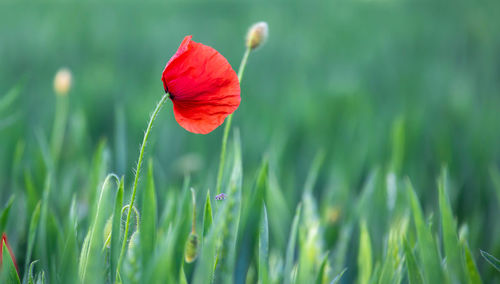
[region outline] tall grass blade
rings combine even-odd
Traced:
[[[358,278],[357,283],[369,283],[372,273],[373,264],[372,255],[372,250],[370,236],[366,223],[363,219],[360,224],[359,252],[358,253]]]
[[[72,201],[67,219],[66,220],[64,228],[64,236],[60,238],[63,242],[64,247],[58,250],[63,253],[60,256],[60,262],[57,268],[58,272],[58,280],[62,283],[68,283],[73,282],[75,277],[78,273],[78,264],[79,246],[77,229],[78,227],[78,220],[76,195],[73,195]]]
[[[208,190],[207,193],[204,207],[203,220],[203,225],[202,240],[208,234],[210,229],[212,225],[213,218],[212,214],[212,210],[210,196],[210,190]]]
[[[124,179],[123,176],[120,180],[119,186],[115,196],[114,206],[112,220],[111,238],[110,245],[110,264],[111,280],[113,284],[116,279],[116,275],[115,273],[120,252],[122,240],[121,223],[121,213],[123,204],[124,188]]]
[[[286,252],[285,260],[285,264],[283,272],[284,278],[284,283],[291,283],[292,270],[294,265],[295,259],[296,242],[297,238],[299,221],[300,221],[301,211],[302,206],[300,202],[296,208],[296,212],[293,220],[292,225],[289,236],[289,239]]]
[[[407,180],[407,186],[408,190],[417,234],[418,244],[418,250],[422,263],[424,279],[428,283],[441,283],[443,279],[441,267],[441,263],[436,244],[432,236],[431,230],[425,223],[422,210],[420,206],[418,198],[409,180]]]
[[[468,280],[468,283],[473,284],[481,284],[482,282],[477,266],[468,246],[467,242],[464,240],[462,240],[462,246],[464,250],[466,266],[467,268],[466,272]]]
[[[329,252],[327,252],[324,257],[317,275],[315,283],[317,284],[321,284],[326,283],[327,277],[328,260]]]
[[[0,234],[4,232],[7,226],[7,221],[8,223],[10,211],[12,207],[14,199],[15,199],[14,195],[12,195],[9,199],[6,205],[0,214]]]
[[[239,135],[239,131],[234,131],[234,154],[233,167],[230,179],[227,197],[223,202],[228,203],[223,206],[224,214],[222,219],[216,219],[215,222],[222,222],[224,227],[220,241],[220,249],[217,256],[217,264],[215,272],[215,283],[233,283],[233,276],[236,251],[236,243],[239,224],[241,203],[242,187],[242,172],[241,149],[241,144]]]
[[[18,283],[20,284],[20,280],[18,274],[18,273],[14,264],[12,256],[9,251],[5,243],[2,240],[2,248],[1,248],[3,253],[2,262],[0,269],[0,283],[6,283],[11,284]]]
[[[347,268],[344,268],[330,283],[330,284],[334,284],[339,283],[342,278],[342,277],[347,270]]]
[[[110,204],[112,199],[108,189],[111,180],[115,181],[117,189],[118,190],[120,184],[120,180],[115,174],[109,174],[104,181],[102,185],[97,205],[95,209],[93,221],[87,235],[84,245],[85,250],[82,248],[80,259],[79,273],[81,281],[88,283],[95,283],[99,282],[100,276],[104,274],[104,268],[105,270],[103,247],[105,243],[104,234],[104,229],[106,221],[112,213],[111,207],[106,204]]]
[[[441,220],[444,248],[446,259],[447,269],[445,270],[452,283],[460,283],[465,277],[463,269],[462,251],[459,244],[455,222],[449,201],[447,191],[448,193],[448,185],[446,169],[443,169],[441,176],[438,182],[439,198],[439,204],[441,216]]]
[[[500,271],[500,260],[499,260],[495,257],[487,252],[480,250],[480,252],[484,259],[492,266],[498,271]]]
[[[269,279],[268,278],[268,270],[269,264],[268,266],[269,243],[269,233],[267,213],[266,207],[264,202],[262,209],[261,218],[259,229],[259,246],[258,269],[258,277],[259,283],[268,283]]]
[[[35,242],[36,234],[39,222],[41,202],[39,202],[35,208],[35,209],[32,214],[29,227],[28,235],[27,248],[25,260],[25,267],[24,271],[28,271],[28,265],[30,262],[33,249]],[[31,267],[32,263],[30,266]]]
[[[422,284],[424,283],[422,277],[421,272],[418,266],[414,255],[411,247],[406,239],[404,239],[403,242],[404,249],[406,262],[407,266],[408,276],[408,280],[410,284]]]
[[[157,208],[157,203],[156,194],[153,171],[153,163],[150,158],[148,164],[148,169],[147,184],[145,190],[142,191],[143,196],[142,199],[142,218],[140,218],[141,225],[140,226],[141,230],[140,235],[140,245],[142,249],[141,258],[143,267],[146,267],[149,259],[151,259],[154,250],[156,239]]]
[[[34,284],[33,271],[34,264],[35,264],[39,261],[37,260],[34,261],[30,263],[32,264],[29,264],[29,270],[25,270],[28,271],[26,275],[27,275],[27,283],[30,284]],[[24,284],[24,281],[23,282]]]

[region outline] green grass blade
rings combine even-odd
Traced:
[[[405,147],[405,122],[404,117],[400,116],[394,120],[392,127],[391,135],[392,141],[392,150],[390,168],[391,166],[391,172],[398,174],[401,172],[402,164],[403,166]]]
[[[441,263],[436,244],[432,236],[431,230],[425,223],[422,210],[415,192],[410,182],[407,180],[407,186],[410,197],[410,200],[416,229],[418,242],[418,251],[422,262],[423,274],[427,283],[441,283],[443,279],[441,267]]]
[[[439,197],[439,204],[441,216],[441,220],[443,239],[444,249],[446,257],[447,269],[445,270],[448,274],[448,276],[452,283],[458,283],[464,278],[463,269],[463,261],[461,257],[461,253],[462,251],[459,245],[455,221],[452,212],[447,193],[448,189],[447,182],[447,174],[445,168],[438,183]]]
[[[385,252],[385,256],[382,265],[378,267],[378,275],[372,272],[372,280],[378,279],[378,284],[391,283],[401,283],[403,276],[402,270],[403,268],[403,256],[400,251],[401,243],[403,237],[407,230],[408,219],[404,217],[401,221],[397,222],[393,222],[390,228],[389,232]]]
[[[142,192],[143,196],[142,201],[142,214],[140,229],[141,227],[140,240],[140,245],[142,249],[142,253],[141,257],[143,266],[146,267],[148,260],[152,258],[156,240],[157,207],[157,201],[156,194],[153,171],[153,163],[150,158],[148,165],[148,171],[147,184],[146,188]]]
[[[33,249],[35,242],[36,234],[39,222],[41,202],[39,202],[35,208],[35,209],[32,214],[29,227],[28,235],[27,248],[25,260],[25,267],[24,271],[27,271],[28,267],[28,265],[30,262]],[[33,263],[31,263],[30,268],[31,270],[31,265],[33,265]]]
[[[416,260],[411,247],[406,239],[403,240],[403,241],[405,256],[407,266],[408,276],[408,280],[410,284],[424,284],[420,270],[418,267]]]
[[[324,150],[319,150],[316,154],[309,171],[308,174],[305,184],[304,188],[304,192],[309,193],[311,193],[318,177],[319,172],[324,161],[326,154]]]
[[[329,252],[327,252],[324,257],[321,265],[317,275],[315,283],[317,284],[321,284],[326,283],[327,278],[327,274],[328,260]]]
[[[334,284],[339,283],[342,278],[342,277],[347,270],[347,268],[344,268],[330,283],[330,284]]]
[[[5,207],[2,211],[0,215],[0,234],[5,231],[9,217],[9,214],[15,198],[13,194],[9,199]]]
[[[299,221],[300,221],[301,211],[302,206],[300,202],[296,208],[296,212],[293,220],[292,225],[289,236],[289,239],[286,252],[285,261],[284,272],[283,270],[284,278],[284,283],[290,283],[291,281],[292,271],[294,263],[297,237]]]
[[[359,250],[358,255],[358,278],[357,283],[369,283],[371,277],[373,265],[372,254],[371,242],[369,232],[366,223],[366,221],[362,220],[360,226]]]
[[[464,251],[467,270],[466,271],[467,273],[468,283],[473,284],[481,284],[482,282],[477,266],[468,246],[467,242],[464,240],[462,240],[462,246]]]
[[[57,266],[58,274],[58,282],[64,283],[68,283],[73,282],[78,272],[78,264],[79,246],[77,230],[78,226],[77,201],[76,197],[74,194],[71,204],[68,217],[65,222],[64,235],[59,239],[63,240],[64,247],[59,249],[60,253],[60,260],[58,268]]]
[[[215,221],[210,228],[208,233],[203,239],[200,253],[195,270],[192,283],[198,284],[213,283],[214,279],[214,268],[216,265],[217,261],[216,257],[218,252],[217,249],[217,245],[219,241],[220,236],[226,225],[222,222],[218,222],[215,220],[222,220],[225,215],[227,211],[226,208],[229,204],[225,202],[220,205],[218,212],[217,210],[214,219]]]
[[[267,204],[270,228],[275,228],[273,231],[273,237],[276,241],[277,246],[280,248],[285,248],[288,236],[286,234],[292,221],[291,218],[293,211],[289,209],[288,205],[282,190],[280,187],[276,173],[274,169],[269,169],[269,175],[266,182],[267,182],[265,194],[265,199]]]
[[[491,166],[490,169],[490,175],[493,183],[493,187],[495,188],[496,197],[498,202],[500,203],[500,172],[497,166]]]
[[[212,225],[213,219],[212,214],[212,210],[210,196],[210,189],[209,191],[208,189],[204,207],[203,220],[203,227],[202,238],[206,237]]]
[[[42,202],[40,212],[40,223],[38,227],[38,248],[40,249],[41,259],[41,264],[43,268],[48,270],[49,266],[48,247],[47,231],[49,203],[49,199],[52,185],[52,179],[51,175],[47,175],[45,181],[43,192]]]
[[[107,220],[112,213],[111,206],[107,206],[112,200],[109,188],[111,187],[109,184],[111,179],[115,179],[117,190],[118,190],[120,184],[120,180],[115,174],[109,174],[104,181],[102,185],[92,224],[87,235],[84,245],[85,251],[82,247],[79,270],[80,277],[83,282],[90,283],[95,283],[99,282],[100,276],[104,274],[105,265],[104,260],[103,246],[105,245],[104,229]]]
[[[265,197],[269,192],[270,187],[268,184],[268,172],[269,170],[267,158],[264,158],[260,166],[251,191],[247,191],[243,196],[245,201],[242,205],[242,209],[238,237],[238,242],[237,246],[238,250],[238,255],[245,256],[238,259],[238,263],[236,264],[242,272],[249,266],[252,265],[252,260],[255,249],[258,245],[260,218],[260,212],[264,202],[266,200],[266,211],[271,213],[267,214],[270,227],[273,227],[273,217],[279,217],[279,213],[272,210],[276,208],[271,204],[276,201]],[[245,273],[241,273],[236,272],[234,282],[240,282],[245,281],[246,275],[250,275],[246,270]],[[283,226],[286,221],[287,220],[281,219],[279,226]],[[258,271],[257,267],[254,271]]]
[[[3,259],[2,264],[0,268],[0,283],[10,283],[8,284],[20,283],[20,280],[15,266],[13,261],[13,257],[10,253],[5,243],[2,240],[2,244]]]
[[[27,277],[28,281],[27,279],[28,284],[34,284],[33,273],[34,264],[35,264],[39,261],[37,260],[34,261],[30,263],[32,264],[29,265],[29,269],[27,275]]]
[[[188,283],[184,269],[184,264],[181,264],[181,266],[179,278],[180,279],[179,282],[181,284],[188,284]]]
[[[216,219],[215,222],[222,222],[225,228],[222,231],[222,235],[220,241],[221,246],[217,256],[217,264],[215,272],[215,283],[233,283],[233,278],[236,250],[236,243],[240,217],[241,200],[242,190],[242,172],[241,149],[241,144],[238,130],[234,134],[234,154],[233,167],[230,179],[227,197],[224,201],[227,205],[223,207],[224,212],[223,219]]]
[[[124,178],[122,177],[119,184],[118,190],[116,193],[115,197],[113,213],[112,222],[111,236],[110,247],[110,269],[112,282],[114,282],[116,275],[115,273],[120,252],[121,246],[121,240],[122,236],[121,229],[121,212],[123,204],[124,188]]]
[[[499,260],[495,257],[487,252],[480,250],[480,252],[484,259],[492,266],[497,270],[500,271],[500,260]]]
[[[0,114],[11,106],[11,105],[16,99],[20,94],[24,86],[25,79],[23,79],[15,85],[8,90],[7,93],[0,98]]]
[[[30,171],[31,170],[25,169],[24,174],[24,183],[25,193],[27,200],[27,208],[28,212],[32,212],[39,201],[40,197],[36,188],[35,187],[32,175]]]
[[[45,273],[43,270],[37,274],[35,282],[37,284],[45,284],[46,282],[45,277]]]
[[[262,211],[260,224],[259,229],[259,246],[258,269],[258,275],[259,283],[268,283],[269,279],[268,278],[268,264],[269,242],[269,232],[268,223],[267,210],[264,202]]]

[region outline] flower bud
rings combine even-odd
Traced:
[[[197,235],[194,233],[190,233],[185,245],[185,260],[187,263],[191,263],[197,259],[198,253],[199,240]]]
[[[56,94],[62,96],[66,96],[69,91],[71,87],[72,79],[72,75],[69,69],[65,68],[61,68],[56,74],[54,80],[54,89]]]
[[[268,35],[268,26],[267,22],[258,22],[251,26],[249,30],[248,31],[246,39],[246,44],[248,48],[255,49],[263,44],[264,44],[267,39]]]

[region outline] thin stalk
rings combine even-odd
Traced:
[[[56,95],[56,105],[54,121],[52,130],[51,143],[51,153],[53,158],[52,165],[56,170],[59,161],[60,151],[63,143],[68,113],[68,95]]]
[[[124,233],[122,247],[117,265],[116,276],[118,277],[115,279],[119,279],[119,273],[123,259],[125,255],[130,219],[132,210],[129,208],[133,208],[135,199],[138,181],[145,149],[150,133],[153,124],[162,106],[169,96],[167,92],[157,104],[155,109],[150,118],[143,140],[140,151],[133,187],[131,200],[130,202],[126,220]]]
[[[229,131],[231,126],[232,118],[232,114],[228,116],[226,121],[223,135],[221,152],[216,185],[216,194],[221,194],[221,185],[224,168],[227,142]],[[241,82],[243,75],[251,49],[250,47],[247,47],[239,67],[238,74],[238,78],[241,84]]]

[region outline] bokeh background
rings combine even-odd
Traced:
[[[233,126],[239,129],[242,139],[245,182],[250,182],[265,155],[277,170],[278,179],[291,213],[300,198],[308,170],[316,153],[321,150],[327,155],[313,194],[326,205],[351,206],[372,170],[392,171],[399,177],[410,177],[426,212],[434,211],[437,206],[436,180],[443,166],[447,166],[452,184],[450,196],[458,224],[468,223],[470,244],[500,256],[500,237],[498,223],[500,195],[498,168],[500,161],[500,22],[498,1],[378,1],[281,1],[277,2],[183,1],[106,2],[96,1],[1,1],[0,6],[0,98],[14,88],[20,93],[11,102],[0,105],[0,195],[3,205],[16,187],[23,188],[11,175],[22,177],[31,169],[35,185],[44,183],[34,170],[43,158],[40,144],[50,135],[55,107],[53,76],[60,67],[67,67],[73,72],[73,87],[69,95],[70,109],[66,140],[62,149],[61,166],[69,177],[60,181],[59,198],[68,202],[55,203],[55,210],[64,213],[71,197],[82,188],[90,159],[101,141],[106,140],[109,158],[109,170],[125,177],[129,185],[148,116],[163,93],[161,72],[185,35],[193,35],[193,40],[215,47],[237,71],[244,49],[244,37],[248,27],[256,21],[267,21],[271,30],[266,45],[251,54],[242,83],[242,104],[234,115]],[[174,120],[171,103],[161,111],[147,152],[157,167],[160,201],[169,186],[179,186],[188,171],[195,186],[204,190],[214,187],[222,132],[222,127],[207,135],[194,135],[183,130]],[[487,275],[493,273],[484,261],[478,260],[479,269]],[[15,154],[20,148],[25,153],[16,165]],[[11,239],[22,239],[23,231]]]

